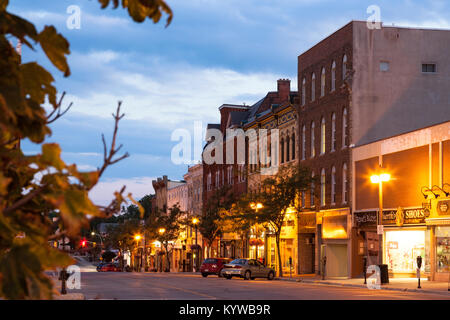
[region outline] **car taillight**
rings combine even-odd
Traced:
[[[214,264],[213,263],[212,268],[217,268],[217,266],[218,265]]]
[[[239,265],[235,265],[234,268],[239,269],[241,269],[243,267]]]

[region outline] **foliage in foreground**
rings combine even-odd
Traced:
[[[11,43],[17,41],[35,51],[39,45],[53,65],[67,77],[71,74],[66,57],[70,53],[68,41],[52,26],[46,26],[39,32],[32,23],[7,11],[9,0],[0,0],[0,219],[0,296],[9,299],[52,299],[52,281],[44,274],[45,270],[68,266],[72,261],[67,255],[49,246],[48,241],[67,237],[76,239],[81,227],[88,225],[88,217],[107,217],[119,211],[123,198],[124,188],[116,194],[109,206],[97,207],[88,197],[88,192],[96,185],[106,168],[128,156],[115,157],[121,146],[117,147],[115,143],[119,120],[124,116],[120,112],[120,102],[114,117],[115,125],[111,144],[108,149],[103,137],[104,153],[103,165],[97,170],[90,172],[80,172],[75,165],[68,165],[61,158],[61,149],[57,143],[43,143],[51,133],[49,124],[56,120],[66,112],[70,106],[63,111],[62,105],[64,94],[58,98],[52,74],[36,62],[22,63],[21,57]],[[164,12],[168,14],[168,24],[172,17],[172,12],[163,0],[121,0],[122,7],[127,9],[133,20],[141,22],[148,18],[157,23]],[[27,139],[33,143],[40,145],[41,153],[33,155],[25,155],[21,149],[20,144],[21,139]],[[58,213],[59,232],[55,235],[49,213]],[[116,8],[119,4],[118,0],[98,0],[104,9],[111,3]],[[45,102],[51,107],[48,113],[44,107]]]

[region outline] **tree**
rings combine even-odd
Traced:
[[[280,247],[280,237],[283,223],[288,209],[293,208],[301,210],[298,201],[300,192],[305,192],[310,189],[312,180],[310,170],[300,165],[290,166],[281,167],[276,174],[265,179],[262,183],[261,191],[256,195],[255,199],[263,205],[255,214],[261,223],[266,223],[271,226],[275,234],[278,257],[279,276],[282,277],[282,267]]]
[[[231,209],[236,199],[232,189],[230,186],[224,186],[215,191],[212,197],[208,199],[205,210],[205,214],[201,218],[198,225],[198,229],[204,239],[206,239],[208,246],[208,257],[211,257],[211,248],[214,240],[222,234],[225,226],[225,222],[224,218],[227,214],[227,211]]]
[[[71,105],[64,109],[63,104],[64,93],[58,97],[52,74],[36,62],[22,63],[20,55],[12,45],[12,41],[18,41],[32,50],[36,50],[38,44],[52,64],[67,77],[71,73],[66,57],[70,53],[68,41],[52,26],[46,26],[39,33],[32,23],[7,11],[9,0],[0,0],[0,182],[0,296],[9,299],[52,299],[52,281],[44,274],[44,270],[67,266],[73,261],[69,256],[49,246],[48,241],[55,240],[63,237],[76,238],[81,228],[88,226],[89,217],[108,217],[120,210],[125,188],[115,193],[115,197],[108,206],[98,207],[88,198],[88,193],[97,183],[107,167],[127,157],[128,153],[117,158],[121,146],[115,147],[119,121],[124,116],[120,112],[120,103],[114,115],[115,124],[111,143],[108,149],[104,136],[102,136],[104,156],[103,163],[98,170],[90,172],[80,172],[75,165],[68,165],[61,158],[61,149],[57,143],[43,143],[51,133],[49,125],[67,112]],[[163,0],[121,0],[122,7],[126,9],[134,21],[141,22],[148,18],[157,23],[164,12],[168,14],[167,24],[172,20],[172,12]],[[20,142],[24,138],[36,144],[41,144],[41,154],[26,155],[22,152]],[[55,211],[59,218],[59,231],[56,235],[52,233],[52,222],[48,214]],[[119,6],[119,0],[99,0],[103,8],[109,7],[110,1],[115,9]],[[43,107],[46,101],[50,106],[50,112]]]
[[[176,241],[180,233],[180,219],[184,212],[180,210],[178,203],[169,208],[167,213],[161,211],[161,214],[148,225],[148,228],[151,234],[155,235],[156,239],[162,244],[165,249],[167,265],[166,271],[170,271],[170,259],[169,257],[173,249],[173,245],[169,251],[169,246],[171,242]]]
[[[140,233],[141,230],[140,225],[138,220],[127,220],[123,222],[112,228],[109,228],[107,235],[105,239],[105,246],[111,248],[116,248],[119,250],[119,254],[122,258],[120,261],[120,266],[123,270],[123,260],[124,252],[128,251],[133,252],[137,244],[134,238],[135,235]]]

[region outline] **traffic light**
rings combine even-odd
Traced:
[[[81,247],[84,247],[82,248],[86,247],[86,241],[84,238],[81,242]]]

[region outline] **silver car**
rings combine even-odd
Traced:
[[[240,277],[246,279],[244,280],[254,279],[258,277],[262,278],[266,278],[271,281],[275,275],[275,270],[267,267],[257,260],[253,259],[236,259],[225,265],[222,271],[223,276],[227,279],[231,279],[233,277]]]

